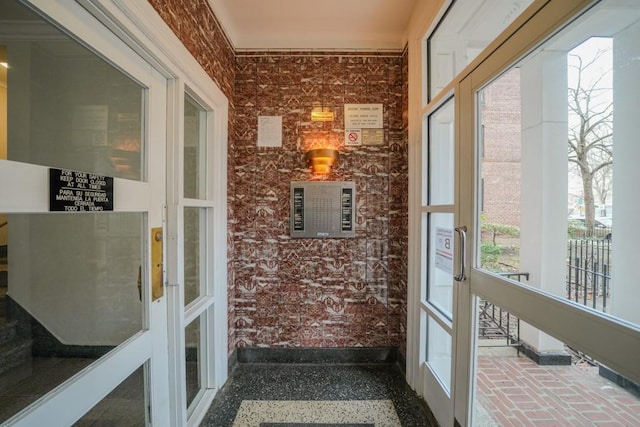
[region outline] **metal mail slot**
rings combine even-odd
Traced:
[[[342,238],[355,237],[355,209],[356,191],[354,182],[305,182],[291,182],[291,207],[290,236],[296,238]]]

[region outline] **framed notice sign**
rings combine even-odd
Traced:
[[[110,177],[71,170],[49,168],[49,211],[74,212],[88,212],[113,211],[113,188],[114,178]]]
[[[344,115],[345,129],[380,129],[384,128],[383,113],[383,104],[344,104]]]

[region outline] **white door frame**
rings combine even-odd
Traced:
[[[163,70],[169,80],[168,101],[169,117],[167,121],[168,155],[166,285],[169,318],[168,333],[170,345],[169,367],[170,387],[174,391],[168,400],[170,405],[169,425],[197,425],[205,414],[218,389],[225,383],[228,375],[227,290],[227,162],[228,100],[225,95],[147,1],[111,0],[78,0],[115,33],[129,42],[134,50],[157,68]],[[183,277],[182,260],[182,232],[183,228],[181,211],[184,205],[182,197],[182,158],[184,94],[186,90],[209,111],[207,155],[209,159],[208,196],[213,205],[212,228],[208,237],[211,260],[207,298],[201,304],[212,304],[213,315],[207,316],[207,327],[210,332],[206,345],[209,356],[206,361],[205,392],[187,420],[184,383],[184,328],[200,310],[192,306],[190,313],[185,313],[182,296]]]
[[[215,232],[211,238],[212,256],[212,286],[207,292],[213,296],[215,309],[209,319],[211,338],[208,342],[209,358],[205,361],[209,367],[205,394],[188,423],[196,425],[203,416],[215,393],[227,379],[227,259],[226,252],[227,236],[226,181],[228,100],[155,11],[148,2],[133,2],[122,0],[79,0],[61,5],[46,0],[30,0],[32,5],[68,29],[76,36],[120,66],[135,77],[126,64],[144,59],[155,81],[163,80],[162,88],[146,104],[152,117],[163,117],[146,122],[148,140],[163,143],[163,149],[149,151],[145,164],[162,166],[148,168],[149,183],[114,179],[115,204],[119,210],[148,211],[147,234],[151,227],[163,226],[165,230],[165,296],[152,303],[148,294],[148,319],[144,324],[151,330],[140,332],[102,359],[91,365],[90,372],[79,374],[45,397],[42,402],[16,419],[17,425],[44,425],[52,420],[71,423],[80,417],[145,361],[151,360],[149,397],[153,425],[185,425],[186,415],[181,398],[173,386],[184,362],[174,351],[168,353],[169,342],[180,342],[184,329],[176,314],[176,298],[170,294],[182,284],[177,280],[180,261],[176,256],[176,246],[170,240],[182,226],[162,210],[178,183],[166,180],[168,176],[175,176],[176,160],[172,153],[182,140],[181,104],[185,86],[211,109],[212,141],[208,154],[213,159],[211,192],[214,205],[212,221]],[[4,212],[32,212],[47,211],[45,194],[47,186],[46,168],[1,160],[0,175],[14,183],[17,175],[25,177],[5,196],[6,188],[0,189]],[[17,205],[12,197],[14,190],[29,195]],[[131,49],[121,48],[123,39]]]

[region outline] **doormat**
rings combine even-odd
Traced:
[[[232,427],[401,427],[400,421],[391,400],[360,400],[338,401],[254,401],[244,400],[241,404]]]

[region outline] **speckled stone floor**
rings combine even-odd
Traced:
[[[407,384],[402,373],[395,364],[388,363],[368,364],[283,364],[239,363],[234,369],[226,383],[216,396],[201,426],[216,427],[232,427],[243,401],[340,401],[389,401],[393,406],[402,427],[428,427],[437,425],[426,405]],[[345,423],[358,423],[362,421],[350,419],[338,420]],[[248,423],[242,427],[259,427],[261,422],[255,422],[255,426]],[[256,405],[257,411],[261,405]],[[327,422],[337,422],[331,419]]]

